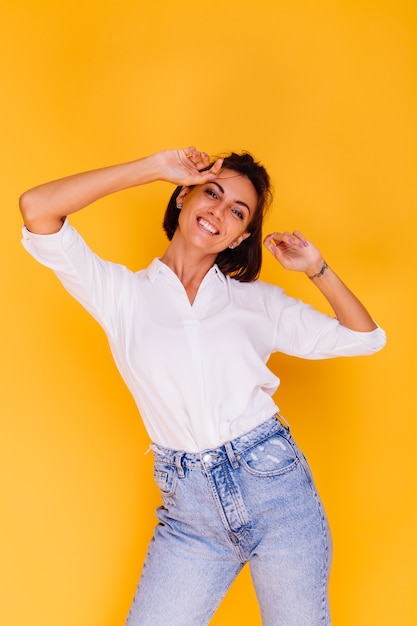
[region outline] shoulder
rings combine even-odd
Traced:
[[[249,282],[241,282],[227,275],[226,279],[229,284],[231,289],[237,293],[247,294],[248,296],[252,297],[256,294],[263,297],[279,297],[284,294],[284,289],[271,283],[269,283],[259,279]]]
[[[241,305],[251,308],[261,308],[270,312],[274,311],[274,315],[286,305],[291,303],[293,299],[286,295],[283,288],[259,279],[249,282],[241,282],[233,278],[227,277],[230,291],[235,301],[239,301]]]
[[[96,280],[106,277],[118,280],[122,277],[131,277],[135,274],[124,265],[105,260],[92,250],[81,235],[66,219],[59,232],[51,234],[36,234],[23,227],[22,236],[22,243],[27,252],[39,262],[59,274],[78,275],[81,281]]]

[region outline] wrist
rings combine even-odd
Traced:
[[[161,175],[162,169],[157,153],[112,167],[110,171],[114,173],[113,177],[118,188],[111,191],[117,191],[158,181],[162,179]]]
[[[322,277],[328,267],[329,267],[325,260],[323,260],[319,270],[313,273],[311,273],[307,272],[307,275],[310,280],[314,280]]]
[[[156,152],[140,159],[137,162],[139,171],[142,176],[148,180],[145,182],[154,182],[164,180],[164,176],[166,168],[164,161],[163,154],[159,152]]]

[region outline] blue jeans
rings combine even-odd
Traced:
[[[331,541],[326,517],[306,460],[294,441],[287,426],[275,416],[248,433],[216,449],[199,453],[186,453],[153,445],[155,479],[161,491],[163,504],[157,511],[159,523],[155,530],[126,626],[203,626],[208,624],[231,584],[245,563],[249,562],[251,575],[260,607],[263,626],[330,626],[327,590],[331,557]]]

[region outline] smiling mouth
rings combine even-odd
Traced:
[[[215,235],[219,234],[219,231],[209,222],[203,218],[199,217],[198,216],[197,220],[200,226],[207,232],[213,235]]]

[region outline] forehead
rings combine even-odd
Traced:
[[[233,170],[224,168],[220,171],[214,183],[218,183],[224,190],[224,192],[233,196],[233,199],[237,201],[242,200],[254,207],[256,206],[258,199],[257,193],[252,183],[247,176]]]

